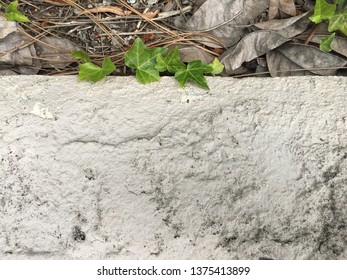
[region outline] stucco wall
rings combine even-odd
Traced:
[[[191,85],[182,90],[172,78],[163,78],[161,82],[148,85],[139,85],[132,77],[110,78],[94,85],[76,81],[75,77],[21,77],[0,77],[0,259],[54,258],[59,259],[280,259],[347,259],[347,233],[347,79],[340,77],[251,78],[241,79],[213,78],[209,80],[211,91],[207,93]]]

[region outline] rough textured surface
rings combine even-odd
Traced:
[[[347,79],[336,77],[231,79],[215,78],[209,80],[211,91],[207,93],[192,86],[182,90],[171,78],[163,78],[162,82],[144,86],[139,84],[132,78],[110,78],[95,85],[77,82],[75,77],[0,77],[0,259],[16,258],[146,259],[347,259],[347,122]]]

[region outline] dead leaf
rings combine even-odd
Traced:
[[[81,50],[78,46],[69,40],[65,38],[59,38],[51,36],[42,38],[39,42],[34,42],[37,50],[37,54],[40,59],[42,64],[42,68],[55,68],[62,69],[66,67],[75,61],[71,53],[72,50]]]
[[[10,69],[0,69],[0,76],[13,75],[17,75],[19,74],[14,71]]]
[[[157,10],[153,12],[148,12],[144,14],[143,14],[146,18],[150,19],[154,18],[158,15],[159,11],[160,10]]]
[[[331,44],[331,46],[332,50],[346,57],[347,59],[347,38],[336,36]],[[328,35],[316,35],[312,37],[311,42],[319,44],[321,40],[322,39]]]
[[[318,75],[335,75],[338,69],[347,65],[347,61],[335,55],[322,51],[318,48],[314,46],[288,43],[267,54],[268,67],[272,77],[283,76],[287,76],[292,74],[297,75],[301,75],[297,69],[304,69]],[[287,72],[280,72],[284,70]]]
[[[302,67],[301,67],[294,62],[288,58],[278,50],[275,50],[271,51],[266,54],[266,58],[268,66],[268,69],[272,77],[277,77],[298,76],[304,76],[311,75],[313,74],[309,71],[305,70],[303,71]]]
[[[269,0],[222,0],[224,1],[216,0],[208,0],[201,5],[201,6],[189,20],[184,24],[183,28],[192,31],[206,32],[218,38],[225,46],[218,45],[213,41],[202,42],[205,44],[214,48],[225,47],[223,46],[230,47],[239,41],[241,37],[248,33],[245,26],[251,24],[257,16],[261,14],[268,8]]]
[[[29,66],[33,65],[33,57],[36,57],[36,52],[33,48],[29,48],[30,44],[30,38],[26,37],[21,32],[17,31],[8,35],[4,38],[0,40],[0,64],[19,65],[25,65]]]
[[[220,58],[221,62],[224,64],[226,73],[231,73],[238,68],[245,62],[251,61],[251,60],[260,56],[278,47],[286,42],[290,40],[290,39],[283,36],[275,31],[267,30],[260,30],[249,34],[243,37],[240,41],[235,48],[232,48],[226,51]]]
[[[6,18],[1,15],[0,16],[0,39],[2,39],[6,37],[9,34],[13,32],[17,31],[17,23],[13,21],[7,21]]]
[[[8,22],[2,17],[0,17],[0,27],[2,27],[0,30],[0,66],[6,68],[10,67],[14,69],[23,74],[35,74],[39,71],[41,67],[41,63],[37,58],[36,50],[32,42],[32,39],[17,29],[18,27],[17,23],[13,22]]]
[[[255,24],[256,27],[263,30],[273,30],[285,37],[287,38],[291,38],[300,34],[306,30],[310,24],[310,21],[308,17],[309,16],[309,12],[305,13],[297,16],[285,19],[276,19],[264,22],[258,23]]]
[[[211,54],[199,48],[192,46],[178,45],[174,45],[177,46],[179,49],[181,61],[185,62],[189,62],[195,60],[200,60],[204,63],[207,64],[212,63],[215,57]]]
[[[150,33],[143,35],[141,38],[144,43],[146,43],[146,42],[154,40],[156,36],[154,35],[156,34]]]
[[[122,9],[118,7],[114,6],[99,6],[94,8],[85,10],[80,13],[79,15],[82,15],[92,13],[112,13],[121,16],[127,16],[131,14],[131,11],[125,11]]]
[[[288,15],[295,16],[296,16],[296,11],[295,0],[270,0],[269,11],[269,19],[271,20],[275,18],[278,14],[280,10],[281,11]]]

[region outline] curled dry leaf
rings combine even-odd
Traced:
[[[346,57],[347,59],[347,38],[336,36],[332,42],[331,45],[332,50]],[[326,35],[325,35],[316,35],[312,37],[311,42],[319,44],[322,41],[320,40],[326,37]]]
[[[51,36],[47,37],[43,37],[40,41],[35,43],[36,49],[37,49],[37,53],[41,61],[43,68],[55,68],[62,69],[66,67],[71,63],[75,62],[75,60],[71,53],[72,50],[80,50],[80,48],[69,40],[65,38],[59,38]]]
[[[37,58],[36,50],[32,43],[31,39],[24,34],[18,31],[15,31],[8,35],[4,38],[0,40],[0,53],[2,54],[0,57],[0,65],[22,66],[23,72],[20,73],[26,74],[36,74],[39,70],[41,66],[40,62]],[[23,66],[27,66],[32,69],[29,73],[26,67],[23,68]]]
[[[288,58],[281,52],[276,49],[276,50],[271,51],[266,54],[266,58],[269,72],[272,77],[276,77],[297,76],[303,76],[312,75],[311,71],[305,70],[290,59]]]
[[[285,19],[276,19],[268,21],[255,24],[256,27],[263,30],[273,30],[285,37],[287,38],[291,38],[300,34],[306,30],[310,24],[310,21],[308,17],[309,16],[309,12],[305,13],[297,16]]]
[[[228,50],[220,57],[225,66],[225,71],[227,74],[231,74],[244,63],[260,56],[272,50],[289,41],[293,37],[305,31],[309,25],[308,13],[307,13],[287,19],[273,20],[255,24],[256,27],[262,29],[249,34],[243,37],[236,47]]]
[[[335,55],[322,51],[316,47],[308,45],[300,45],[298,44],[288,43],[272,51],[267,54],[268,66],[271,76],[275,77],[280,76],[301,75],[300,70],[297,69],[302,69],[318,75],[335,75],[338,69],[347,65],[347,61]]]
[[[131,11],[127,11],[115,6],[99,6],[94,8],[85,10],[80,13],[79,15],[82,15],[92,13],[112,13],[121,16],[129,16],[131,13]]]
[[[18,24],[14,22],[7,21],[4,17],[0,16],[0,67],[5,67],[7,71],[2,71],[2,73],[9,73],[14,70],[18,71],[19,73],[26,74],[36,74],[40,70],[41,64],[37,57],[36,50],[33,44],[31,39],[26,35],[18,30]],[[11,69],[7,68],[11,66]]]
[[[230,47],[239,41],[241,37],[245,35],[247,31],[245,27],[253,22],[255,18],[268,8],[269,0],[222,0],[224,1],[216,0],[208,0],[201,5],[201,6],[189,20],[184,24],[183,28],[192,31],[206,32],[218,38],[225,46],[218,45],[213,41],[206,41],[206,37],[204,44],[213,47]]]
[[[222,62],[225,67],[225,72],[228,74],[233,73],[233,71],[240,67],[245,62],[251,61],[251,60],[260,56],[278,47],[286,42],[290,40],[290,39],[283,36],[275,31],[267,30],[260,30],[249,34],[243,37],[236,47],[228,50],[220,57]]]
[[[288,15],[294,16],[296,15],[296,11],[295,0],[270,0],[269,11],[269,18],[270,20],[275,18],[278,14],[280,10],[281,11]]]
[[[215,57],[211,54],[207,52],[202,49],[192,46],[179,45],[175,45],[178,47],[180,53],[180,57],[182,62],[189,62],[195,60],[200,60],[204,63],[207,64],[212,63]]]
[[[3,20],[0,19],[0,44],[0,65],[1,69],[6,69],[6,72],[2,71],[4,73],[9,73],[9,70],[13,71],[14,70],[22,74],[36,74],[42,67],[47,68],[64,68],[75,61],[71,54],[71,50],[79,50],[78,46],[67,39],[52,37],[45,37],[36,42],[26,34],[20,31],[18,31],[16,23]]]
[[[0,16],[0,39],[2,39],[6,37],[9,34],[13,32],[17,31],[17,23],[14,21],[7,21],[6,18],[1,15]]]

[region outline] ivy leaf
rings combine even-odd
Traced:
[[[156,59],[156,63],[155,68],[160,72],[168,71],[171,73],[175,73],[180,69],[185,69],[186,65],[180,60],[180,55],[179,51],[177,47],[176,47],[164,58],[162,54],[159,54]]]
[[[101,67],[91,62],[87,62],[79,65],[79,69],[80,69],[78,77],[79,80],[85,80],[90,81],[95,83],[96,82],[101,80],[113,72],[116,68],[109,57],[104,58],[104,59]]]
[[[330,19],[334,14],[336,10],[336,4],[330,4],[328,3],[324,0],[317,0],[315,5],[314,12],[313,16],[310,17],[310,20],[315,23],[317,24],[326,19]]]
[[[331,45],[331,44],[334,39],[336,34],[334,33],[332,33],[332,34],[322,39],[321,38],[320,46],[320,50],[327,52],[330,52],[332,50]]]
[[[105,57],[102,64],[102,69],[106,76],[107,75],[108,75],[112,73],[116,68],[116,67],[113,63],[109,57]]]
[[[75,58],[78,60],[79,60],[83,63],[91,62],[91,60],[87,54],[83,51],[71,51],[71,53],[74,57]]]
[[[209,64],[212,68],[211,74],[213,75],[217,75],[221,73],[224,69],[224,66],[216,57],[213,62],[210,64]]]
[[[30,20],[23,14],[17,10],[18,5],[18,1],[13,1],[6,7],[5,12],[5,16],[8,21],[25,22],[30,22]]]
[[[193,81],[194,82],[198,85],[205,89],[209,89],[207,82],[203,74],[210,73],[212,73],[213,69],[214,68],[210,65],[205,64],[198,60],[196,60],[188,63],[188,64],[185,69],[180,69],[175,73],[175,77],[176,79],[179,83],[181,87],[184,87],[189,80]]]
[[[155,67],[156,63],[156,59],[159,54],[163,55],[167,52],[167,48],[157,47],[149,49],[148,50],[140,38],[136,38],[134,43],[130,50],[125,53],[125,65],[131,68],[136,69],[136,77],[139,82],[144,84],[160,80],[159,71]]]
[[[328,31],[331,32],[336,31],[334,30],[339,30],[345,34],[347,37],[347,8],[343,13],[339,13],[330,18],[329,22]]]
[[[343,8],[345,0],[334,0],[334,4],[338,5],[337,6],[337,10],[341,11]]]

